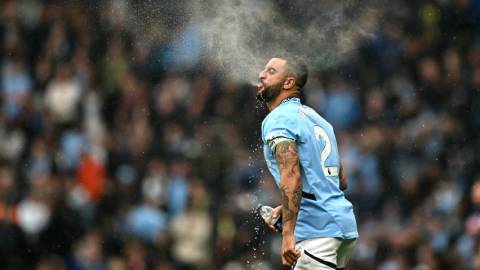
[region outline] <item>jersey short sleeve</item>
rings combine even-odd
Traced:
[[[267,118],[264,124],[263,129],[263,138],[264,142],[268,144],[269,148],[274,152],[277,145],[283,142],[288,141],[298,141],[299,137],[298,125],[296,121],[293,117],[282,114],[277,115],[272,115],[272,117]]]

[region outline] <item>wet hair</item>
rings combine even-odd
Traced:
[[[298,89],[302,89],[306,83],[308,78],[308,68],[306,63],[300,58],[296,56],[284,55],[280,55],[275,57],[275,58],[279,58],[285,60],[286,62],[286,68],[289,75],[294,76],[296,79],[296,85],[300,88]]]

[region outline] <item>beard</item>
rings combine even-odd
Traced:
[[[258,99],[264,102],[269,102],[273,100],[277,97],[278,97],[280,93],[283,86],[283,82],[279,82],[279,83],[268,86],[265,86],[264,88],[261,92],[257,93],[257,99]]]

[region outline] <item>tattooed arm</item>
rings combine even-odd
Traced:
[[[296,145],[294,141],[286,141],[278,144],[276,147],[276,158],[280,173],[280,185],[282,201],[283,233],[293,233],[299,208],[301,197],[302,184],[301,180],[299,160]]]
[[[300,251],[296,250],[295,245],[294,230],[301,200],[302,188],[299,159],[296,145],[294,141],[287,140],[280,143],[276,146],[276,159],[280,173],[280,185],[282,200],[283,235],[282,244],[282,263],[288,266],[292,265],[297,260],[300,255]]]

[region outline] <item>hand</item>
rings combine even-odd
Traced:
[[[273,210],[272,216],[272,220],[275,220],[276,218],[281,216],[282,212],[282,207],[281,205],[276,207]],[[263,219],[265,223],[272,231],[279,232],[279,230],[273,226],[275,225],[270,221]]]
[[[291,267],[297,260],[300,256],[301,255],[301,251],[300,250],[296,248],[296,243],[294,235],[293,234],[283,235],[282,242],[281,252],[282,258],[282,264],[285,266]]]

